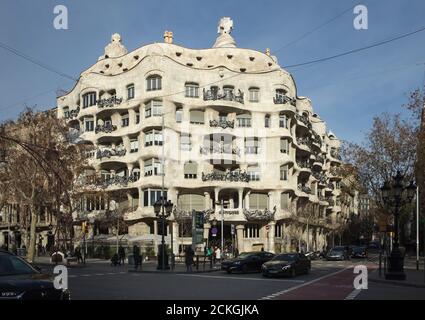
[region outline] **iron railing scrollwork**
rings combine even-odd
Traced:
[[[108,107],[112,107],[116,105],[121,104],[123,100],[123,98],[118,98],[115,96],[113,96],[109,98],[100,99],[96,101],[96,105],[97,104],[99,108]]]
[[[202,181],[219,181],[240,182],[248,182],[250,181],[249,176],[245,171],[235,170],[236,171],[218,172],[214,172],[206,174],[202,171]]]
[[[273,210],[265,209],[262,210],[258,209],[251,210],[249,209],[243,209],[243,212],[247,220],[256,221],[270,221],[274,219],[274,216],[276,212],[276,206],[274,206]]]

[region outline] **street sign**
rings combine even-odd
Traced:
[[[213,227],[211,230],[212,236],[214,237],[218,236],[217,235],[218,230],[217,227]]]

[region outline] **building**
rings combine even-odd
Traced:
[[[162,176],[162,155],[164,154],[164,181],[167,197],[175,206],[168,220],[166,240],[177,255],[184,246],[192,243],[191,228],[186,228],[193,209],[205,212],[204,237],[208,244],[218,245],[221,234],[220,221],[223,213],[225,243],[238,248],[239,252],[264,249],[275,252],[293,249],[308,241],[310,248],[320,249],[328,243],[328,238],[341,215],[341,206],[337,201],[341,178],[334,171],[342,163],[339,154],[340,142],[314,111],[310,99],[298,96],[295,82],[291,75],[279,66],[277,59],[267,49],[265,53],[254,50],[238,48],[231,34],[233,23],[230,18],[221,18],[218,27],[218,37],[211,49],[191,49],[174,44],[173,33],[166,30],[163,43],[148,44],[129,52],[122,43],[120,35],[114,34],[104,53],[93,66],[82,72],[79,80],[71,91],[57,99],[58,117],[67,119],[76,142],[93,144],[96,151],[91,156],[91,170],[101,175],[109,193],[124,192],[126,196],[118,205],[126,211],[125,218],[128,228],[127,241],[151,241],[156,251],[159,240],[160,228],[152,206],[161,196]],[[81,204],[82,213],[77,216],[96,226],[97,217],[109,207],[110,203],[101,198],[88,196]],[[111,230],[99,230],[95,227],[89,235],[108,234]]]

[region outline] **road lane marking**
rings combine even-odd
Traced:
[[[187,274],[176,274],[180,276],[198,277],[207,278],[226,279],[246,280],[263,281],[267,281],[284,282],[288,282],[303,283],[306,281],[305,280],[285,279],[277,279],[257,278],[238,277],[224,276],[213,276],[205,275]]]
[[[345,268],[329,274],[304,283],[290,288],[279,292],[278,296],[292,291],[300,288],[314,283],[332,276],[336,275],[345,271],[348,269],[350,269],[350,267],[346,267],[348,268]],[[259,299],[257,300],[265,300],[270,299],[275,297],[277,296],[274,296],[276,293],[275,294],[266,296]]]
[[[356,297],[361,291],[361,289],[355,289],[343,300],[354,300]]]

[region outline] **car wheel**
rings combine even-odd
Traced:
[[[292,278],[296,276],[296,272],[295,268],[292,268],[291,271],[291,276]]]

